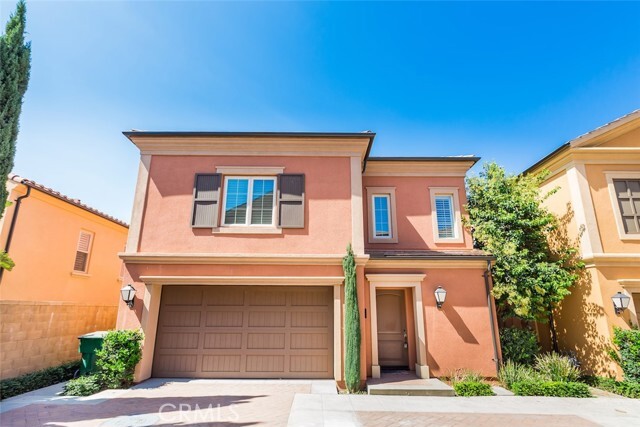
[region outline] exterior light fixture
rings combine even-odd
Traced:
[[[133,308],[135,295],[136,291],[134,287],[130,284],[126,284],[120,291],[121,295],[123,301],[127,304],[129,308]]]
[[[437,308],[441,308],[445,301],[447,292],[442,286],[438,286],[434,292]]]
[[[623,311],[627,309],[630,303],[631,298],[627,295],[624,294],[620,292],[618,292],[610,298],[612,298],[612,299],[615,311],[616,314],[620,314]]]

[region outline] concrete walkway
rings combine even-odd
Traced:
[[[640,426],[640,400],[606,397],[585,399],[502,396],[465,398],[457,397],[394,396],[374,395],[338,395],[333,380],[223,380],[151,379],[127,390],[110,390],[86,397],[67,397],[56,395],[63,389],[61,384],[32,392],[0,402],[0,423],[1,427],[18,426],[99,426],[103,427],[167,425],[284,426],[362,426],[372,427],[396,425],[409,426],[531,426],[560,427],[613,426]]]

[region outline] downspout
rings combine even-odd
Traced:
[[[491,261],[487,259],[487,268],[484,274],[485,283],[489,313],[490,322],[494,355],[494,359],[496,366],[496,373],[498,373],[500,369],[500,360],[498,355],[497,340],[495,325],[494,313],[492,305],[492,299],[490,291],[490,284],[489,280],[491,268]]]
[[[25,195],[19,197],[15,200],[16,205],[10,226],[4,251],[8,254],[14,232],[15,226],[20,208],[22,200],[29,197],[31,191],[31,187],[25,184],[27,188]],[[2,279],[5,269],[0,267],[0,284]]]

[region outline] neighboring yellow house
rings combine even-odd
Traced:
[[[0,222],[0,248],[7,251],[16,264],[12,271],[0,270],[0,379],[9,378],[79,358],[77,337],[84,333],[115,328],[121,282],[122,264],[117,255],[125,246],[128,228],[125,223],[32,181],[11,174],[7,182],[11,206],[7,208]]]
[[[540,189],[545,192],[557,187],[559,191],[547,200],[548,207],[563,219],[569,239],[579,239],[579,247],[586,266],[585,276],[564,301],[555,316],[560,350],[575,352],[586,371],[596,374],[620,374],[619,368],[608,356],[614,326],[627,329],[638,325],[640,313],[640,109],[568,142],[529,168],[525,173],[536,173],[546,169],[552,173]],[[612,299],[619,291],[627,296],[629,307],[617,314]],[[549,348],[548,335],[539,330],[543,346]]]

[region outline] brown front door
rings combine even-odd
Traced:
[[[378,290],[376,297],[377,320],[378,350],[379,365],[382,367],[408,367],[407,336],[404,290]]]

